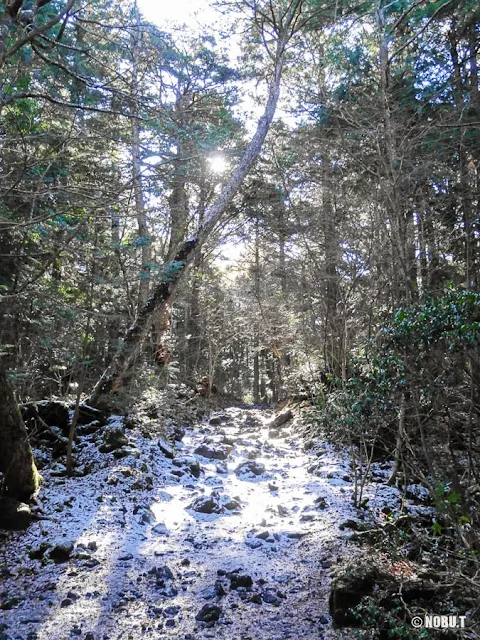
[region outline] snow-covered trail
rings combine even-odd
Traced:
[[[346,519],[358,516],[351,502],[352,487],[347,460],[324,443],[318,451],[303,452],[287,424],[280,438],[269,438],[267,423],[273,417],[268,412],[233,408],[215,415],[209,422],[188,430],[182,442],[176,442],[173,460],[168,447],[134,432],[128,432],[132,446],[122,447],[125,457],[115,458],[115,452],[99,454],[96,434],[81,438],[80,459],[87,463],[94,462],[91,472],[80,478],[53,477],[46,472],[45,508],[55,519],[35,522],[26,533],[11,533],[1,547],[0,639],[38,640],[144,638],[270,640],[293,638],[317,639],[342,637],[332,626],[328,608],[329,571],[337,556],[348,553],[340,526]]]

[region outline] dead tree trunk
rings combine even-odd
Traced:
[[[13,390],[7,378],[6,371],[0,366],[0,391],[2,399],[0,406],[0,470],[4,475],[4,483],[7,494],[20,499],[27,499],[38,489],[41,479],[36,468],[31,448],[29,443],[27,431],[14,397]]]

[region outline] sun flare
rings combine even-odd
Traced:
[[[228,168],[228,164],[223,156],[215,155],[209,159],[209,162],[211,170],[214,173],[220,174],[225,172]]]

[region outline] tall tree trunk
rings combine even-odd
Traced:
[[[195,239],[186,241],[173,261],[164,266],[163,276],[150,297],[140,310],[134,323],[127,332],[122,347],[106,371],[94,387],[90,399],[90,403],[99,403],[102,396],[113,393],[123,382],[130,372],[132,363],[150,328],[155,314],[161,314],[167,305],[171,304],[177,287],[191,263],[195,254],[211,234],[234,197],[260,152],[274,116],[280,92],[280,83],[284,62],[286,45],[294,32],[302,1],[298,0],[290,5],[287,15],[283,16],[279,29],[274,59],[273,76],[269,86],[268,97],[263,115],[259,120],[256,130],[239,163],[217,198],[207,210],[205,214],[205,220]]]
[[[7,494],[20,499],[27,499],[38,489],[41,479],[36,467],[29,443],[27,431],[15,399],[12,387],[8,380],[5,369],[0,366],[0,391],[2,399],[0,406],[0,470],[4,475],[4,482]]]
[[[392,99],[390,87],[391,66],[389,58],[389,49],[390,35],[387,25],[383,0],[379,0],[376,5],[376,16],[380,39],[379,49],[380,90],[383,127],[381,162],[383,170],[382,180],[385,184],[383,197],[386,215],[391,231],[393,275],[399,279],[396,294],[397,298],[396,303],[411,302],[414,295],[413,284],[411,277],[412,267],[409,261],[412,255],[415,256],[415,252],[411,230],[411,216],[403,211],[399,170],[400,165],[398,155],[395,124],[393,116],[395,103],[392,108]],[[395,270],[398,264],[398,276]],[[414,259],[413,268],[416,268]]]
[[[259,323],[257,319],[254,328],[254,340],[253,344],[254,348],[253,365],[253,400],[255,404],[260,404],[260,356],[259,352],[260,342],[260,335]],[[259,229],[259,222],[257,217],[255,227],[255,272],[254,277],[256,302],[259,307],[261,304],[260,271]]]
[[[132,141],[131,155],[132,159],[132,174],[134,197],[139,239],[141,240],[141,264],[138,303],[140,308],[147,301],[150,289],[151,255],[151,248],[145,204],[144,187],[142,175],[141,162],[140,128],[138,119],[135,117],[131,119]],[[136,1],[134,7],[136,26],[132,33],[132,87],[131,85],[133,115],[138,116],[137,100],[139,93],[139,57],[142,44],[142,28],[140,22],[140,15]]]
[[[469,177],[469,170],[465,138],[467,131],[461,127],[456,133],[458,137],[458,145],[460,201],[463,214],[465,267],[465,286],[469,288],[475,286],[477,277],[476,272],[476,242],[474,234],[474,227],[472,205],[472,196]],[[454,18],[449,35],[450,53],[453,69],[453,80],[455,105],[460,121],[463,117],[464,105],[464,90],[461,65],[458,52],[459,46],[456,22]]]

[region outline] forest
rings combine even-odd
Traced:
[[[0,640],[217,639],[222,640],[480,638],[480,5],[474,0],[199,0],[196,18],[162,19],[162,3],[134,0],[1,0],[0,15]]]

